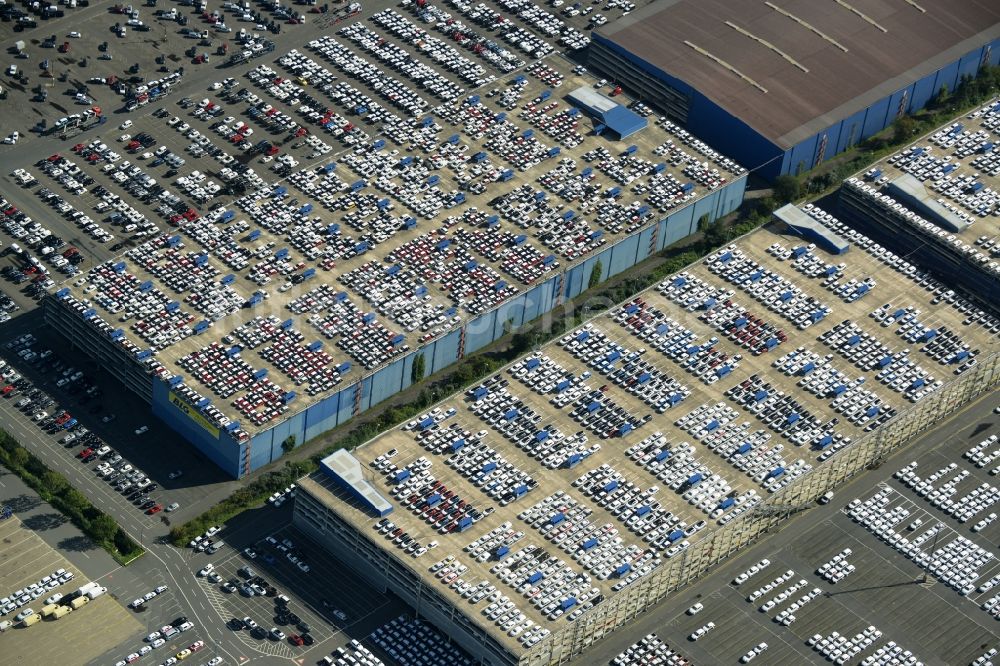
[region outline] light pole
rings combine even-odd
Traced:
[[[935,533],[930,552],[930,560],[933,561],[933,557],[936,550],[937,544],[940,534],[942,530],[938,529]],[[924,573],[920,584],[925,585],[929,582],[928,571],[929,565],[924,567]]]

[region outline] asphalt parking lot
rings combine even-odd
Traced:
[[[15,339],[25,331],[31,331],[40,340],[34,345],[38,349],[50,349],[86,373],[105,393],[100,399],[81,402],[82,395],[73,395],[55,385],[56,374],[47,374],[4,350],[5,358],[36,386],[42,389],[57,402],[48,412],[59,406],[69,411],[134,466],[144,470],[161,488],[153,494],[163,506],[173,502],[181,504],[176,512],[148,519],[92,472],[96,463],[82,464],[74,457],[80,447],[66,449],[57,442],[58,436],[46,434],[14,407],[13,400],[0,401],[0,412],[11,428],[38,435],[37,443],[45,445],[35,452],[57,469],[68,467],[75,474],[88,478],[85,484],[100,487],[120,506],[134,513],[138,519],[151,524],[159,524],[163,517],[168,517],[167,527],[174,521],[182,522],[233,491],[237,484],[226,477],[194,448],[185,443],[148,413],[148,407],[137,396],[122,390],[120,384],[103,372],[98,364],[84,355],[66,353],[65,339],[40,324],[41,311],[33,311],[8,323],[0,342]],[[150,425],[150,430],[140,437],[133,432],[142,425]],[[176,470],[183,472],[181,477],[172,480],[167,475]],[[114,421],[103,423],[103,417],[114,414]]]
[[[57,620],[46,619],[29,627],[12,627],[3,633],[1,663],[64,663],[66,652],[71,649],[75,655],[73,663],[85,663],[124,639],[139,626],[110,595],[106,594]],[[74,573],[74,579],[46,592],[35,600],[2,618],[14,622],[16,614],[28,608],[39,614],[46,598],[55,592],[68,594],[91,580],[60,553],[48,544],[28,525],[33,524],[40,529],[46,529],[45,524],[63,518],[57,513],[46,513],[29,518],[27,525],[16,516],[0,521],[0,596],[5,597],[61,568]],[[103,627],[99,633],[93,630],[94,626]]]
[[[250,651],[277,658],[318,658],[354,638],[363,638],[380,625],[404,612],[405,606],[395,598],[380,594],[361,582],[353,582],[349,576],[333,576],[328,574],[343,568],[298,530],[286,527],[248,542],[257,557],[250,559],[243,552],[244,540],[238,537],[234,545],[228,542],[220,552],[212,556],[193,552],[189,559],[193,578],[200,568],[211,562],[221,579],[216,584],[201,576],[195,577],[222,623],[249,617],[265,630],[277,628],[289,636],[304,633],[294,622],[283,621],[277,613],[276,596],[284,594],[292,598],[287,608],[306,625],[315,642],[312,646],[295,646],[287,640],[279,641],[253,635],[247,630],[234,630],[235,635]],[[223,583],[232,580],[242,584],[247,579],[238,570],[248,566],[254,573],[276,588],[276,595],[247,597],[238,590],[226,593],[221,588]],[[287,538],[294,544],[294,550],[311,568],[306,574],[291,563],[283,551],[268,541],[268,536],[280,544]],[[335,610],[342,611],[347,619],[343,622],[334,615]],[[225,531],[219,535],[228,538]]]

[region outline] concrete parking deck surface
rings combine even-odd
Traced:
[[[744,356],[737,369],[708,385],[654,349],[643,356],[658,371],[681,382],[691,394],[661,415],[553,342],[536,352],[536,358],[553,361],[578,379],[586,369],[594,374],[585,382],[592,390],[607,383],[603,401],[611,400],[637,419],[649,412],[651,420],[625,435],[599,440],[591,430],[582,431],[602,447],[573,469],[549,469],[509,442],[471,412],[475,402],[459,394],[440,403],[439,428],[457,428],[445,443],[485,428],[485,444],[536,481],[538,486],[508,506],[500,506],[445,462],[452,451],[437,456],[424,450],[418,437],[423,428],[390,430],[354,451],[376,488],[396,506],[389,519],[423,545],[436,540],[442,545],[415,560],[384,540],[385,548],[408,561],[429,586],[445,587],[427,567],[451,554],[469,570],[460,577],[474,584],[485,580],[513,598],[521,596],[490,572],[495,556],[480,564],[463,551],[468,544],[506,521],[525,536],[509,547],[512,553],[527,545],[537,545],[583,574],[588,572],[517,516],[555,491],[564,491],[588,510],[590,524],[614,526],[625,543],[645,547],[640,535],[632,534],[621,522],[632,515],[631,511],[617,518],[569,486],[586,472],[607,464],[641,490],[660,487],[656,500],[681,521],[677,529],[708,519],[708,528],[685,538],[694,542],[712,529],[715,521],[679,496],[662,487],[663,482],[628,458],[624,450],[656,432],[663,432],[671,448],[691,441],[694,458],[727,487],[730,498],[752,491],[763,497],[768,492],[758,481],[743,474],[673,423],[701,405],[726,404],[737,411],[736,423],[747,422],[751,431],[768,430],[764,423],[723,394],[753,375],[767,380],[775,390],[792,397],[845,440],[864,436],[864,430],[833,410],[829,396],[821,397],[801,389],[802,374],[787,376],[772,366],[776,359],[800,347],[818,354],[852,380],[861,376],[888,409],[905,410],[910,403],[900,394],[875,380],[873,371],[863,371],[818,338],[846,319],[896,353],[909,346],[912,359],[925,367],[935,380],[950,381],[957,366],[949,363],[950,355],[940,364],[919,349],[924,345],[905,342],[895,332],[897,327],[881,326],[868,315],[881,306],[919,309],[928,326],[952,330],[961,342],[986,354],[996,348],[997,340],[977,324],[964,325],[965,315],[955,306],[932,303],[935,295],[858,247],[838,258],[813,250],[822,261],[845,264],[840,280],[874,278],[877,285],[866,295],[849,303],[791,266],[768,256],[768,248],[777,242],[787,251],[802,245],[801,240],[764,229],[737,241],[734,248],[830,308],[827,317],[803,330],[755,300],[739,286],[727,283],[700,262],[683,273],[713,287],[733,290],[732,300],[784,331],[788,339],[769,352],[755,356],[724,338],[715,345],[719,350]],[[496,512],[464,533],[443,535],[392,496],[395,472],[387,475],[373,467],[376,458],[395,448],[399,452],[388,461],[401,470],[423,456],[432,462],[427,471],[479,511],[493,506]],[[523,403],[519,412],[533,411],[541,416],[534,428],[569,435],[581,428],[570,416],[572,405],[559,410],[550,403],[555,394],[534,392],[536,379],[520,380],[506,370],[498,375],[508,381],[506,391]],[[304,490],[330,498],[327,505],[361,530],[371,533],[375,520],[319,472],[302,482]],[[718,333],[705,323],[701,306],[684,311],[654,288],[637,296],[649,313],[656,307],[695,334],[696,345]],[[827,456],[812,447],[797,444],[773,430],[768,445],[781,454],[786,469],[821,465]],[[591,333],[604,332],[613,341],[631,350],[650,346],[612,320],[622,309],[613,308],[610,315],[592,320]],[[470,606],[449,589],[442,593],[499,635],[477,606]],[[529,618],[547,627],[561,626],[565,619],[550,620],[522,601],[518,605]],[[619,579],[613,576],[606,582],[591,580],[605,596]],[[709,660],[739,656],[752,646],[738,646]],[[819,553],[832,542],[814,538],[808,546]],[[803,649],[797,646],[787,653],[768,656],[792,658]],[[569,331],[563,339],[573,338],[580,329]],[[449,407],[456,410],[455,416],[443,417]],[[569,552],[576,553],[580,545],[573,542]]]
[[[921,181],[931,199],[950,210],[949,214],[965,228],[954,234],[967,244],[982,246],[977,240],[990,241],[989,247],[979,247],[995,261],[1000,254],[1000,247],[995,246],[1000,235],[1000,146],[996,142],[996,131],[1000,124],[1000,100],[994,98],[964,116],[952,120],[878,162],[858,177],[863,177],[875,186],[893,181],[901,175],[908,174]],[[925,218],[936,224],[925,212],[903,203]]]
[[[663,164],[665,168],[657,178],[674,178],[678,184],[689,183],[694,187],[677,195],[684,205],[691,205],[711,188],[693,182],[693,177],[681,172],[707,160],[711,167],[720,169],[723,183],[735,177],[719,163],[707,158],[696,149],[656,124],[654,117],[645,131],[618,145],[590,135],[591,120],[579,115],[579,131],[583,138],[581,145],[571,147],[561,146],[562,151],[557,158],[545,160],[525,170],[519,170],[491,151],[486,162],[476,167],[481,170],[497,172],[503,169],[512,169],[511,181],[488,184],[482,194],[464,193],[465,203],[450,209],[445,209],[429,220],[420,219],[413,229],[394,232],[390,239],[357,256],[341,259],[329,270],[320,269],[315,279],[281,288],[286,279],[276,274],[266,286],[259,286],[248,279],[253,266],[281,248],[288,249],[287,262],[308,268],[317,266],[296,249],[289,247],[289,239],[283,234],[273,234],[255,222],[246,212],[273,200],[270,189],[283,182],[254,162],[251,167],[271,184],[258,194],[248,195],[228,208],[236,214],[233,224],[245,225],[242,220],[249,220],[249,230],[259,235],[250,242],[247,230],[232,237],[238,246],[251,251],[270,247],[258,258],[250,258],[250,268],[235,270],[221,262],[219,252],[200,246],[183,227],[172,229],[169,224],[159,223],[167,235],[179,231],[183,240],[175,249],[178,254],[190,258],[204,253],[208,258],[204,268],[214,273],[213,283],[223,276],[233,274],[237,278],[230,286],[239,302],[244,302],[256,292],[267,293],[268,299],[256,309],[239,311],[233,315],[214,320],[213,328],[204,333],[169,342],[167,347],[159,349],[157,357],[169,372],[182,374],[192,388],[203,392],[207,387],[177,365],[178,360],[215,342],[257,314],[274,315],[281,321],[291,316],[294,328],[304,336],[303,346],[314,340],[323,340],[323,334],[307,322],[306,313],[295,317],[286,307],[300,297],[311,295],[320,279],[337,291],[342,287],[333,285],[334,281],[371,262],[375,262],[377,275],[391,266],[385,258],[401,247],[419,239],[431,237],[435,243],[448,239],[454,248],[461,246],[460,254],[449,260],[453,263],[461,256],[474,259],[480,266],[479,271],[493,270],[492,277],[484,275],[487,280],[505,280],[513,294],[522,291],[528,286],[508,269],[482,254],[482,248],[489,247],[506,261],[512,261],[509,251],[511,240],[524,233],[530,241],[523,248],[532,247],[538,258],[552,256],[552,266],[576,263],[579,259],[567,259],[559,249],[550,248],[535,238],[539,231],[532,228],[521,228],[503,215],[497,225],[480,243],[472,237],[464,241],[458,229],[483,233],[483,229],[475,229],[476,219],[464,223],[453,219],[469,211],[480,211],[483,216],[496,214],[489,201],[522,185],[545,194],[551,206],[580,214],[580,220],[590,220],[599,212],[587,213],[589,209],[611,206],[606,210],[633,210],[648,201],[647,196],[633,194],[630,187],[619,186],[609,174],[616,168],[635,169],[635,174],[627,176],[644,178],[650,171],[641,165]],[[545,104],[558,106],[552,113],[570,108],[562,97],[575,87],[592,85],[594,80],[572,73],[569,62],[554,57],[546,60],[547,65],[565,79],[558,88],[540,81],[534,74],[521,75],[527,83],[519,93],[519,101],[506,112],[510,120],[525,129],[531,129],[547,144],[560,144],[545,137],[539,123],[549,120],[529,121],[518,118],[518,111],[532,100],[551,95],[545,102],[538,102],[539,109]],[[132,329],[138,317],[121,320],[127,309],[111,313],[99,302],[100,289],[94,290],[87,276],[66,281],[61,287],[68,287],[76,298],[97,304],[97,312],[114,328],[120,328],[141,348],[147,348],[147,343],[135,335]],[[182,286],[180,291],[165,285],[163,281],[142,268],[126,254],[124,259],[126,273],[137,275],[138,282],[147,282],[171,299],[178,301],[183,319],[191,317],[188,328],[206,317],[189,305],[188,285]],[[166,124],[167,118],[137,117],[129,131],[133,136],[145,131],[154,135],[160,144],[181,155],[190,142]],[[401,333],[405,339],[395,344],[396,349],[412,348],[435,332],[455,328],[455,322],[438,325],[431,332],[418,330],[407,333],[393,315],[377,318],[387,329],[386,333],[370,335],[371,341],[384,345],[386,339]],[[296,408],[304,402],[308,404],[324,395],[325,391],[316,396],[307,395],[303,386],[296,386],[291,377],[257,354],[247,350],[242,356],[257,370],[266,370],[269,378],[285,391],[294,390],[298,393]],[[466,112],[464,103],[456,102],[454,122],[438,120],[438,143],[455,134],[460,137],[457,145],[467,156],[481,150],[481,140],[468,139],[463,128]],[[303,160],[298,168],[307,171],[328,163],[338,163],[336,175],[345,185],[363,179],[344,163],[345,155],[336,153],[326,157]],[[453,316],[463,320],[471,314],[461,307],[461,294],[441,290],[449,285],[435,285],[432,279],[426,283],[432,303],[454,308]],[[386,147],[360,156],[360,161],[366,161],[377,155],[394,163],[407,154],[420,155],[421,151],[410,142],[397,147],[390,142]],[[586,167],[593,172],[587,185],[591,190],[587,197],[593,200],[582,207],[577,195],[558,197],[564,183],[577,182]],[[331,223],[342,216],[322,212],[320,203],[291,184],[285,184],[297,208],[308,204],[313,207],[313,216]],[[600,244],[610,244],[624,236],[624,230],[616,231],[593,220],[579,226],[578,234],[600,233]],[[323,351],[331,355],[328,368],[333,368],[346,361],[355,366],[366,365],[361,357],[334,347],[336,339],[323,345]],[[218,145],[226,146],[226,142],[210,131],[205,123],[168,104],[167,109],[201,131]],[[241,391],[216,404],[252,434],[258,428],[228,405],[243,395]],[[348,288],[349,300],[363,313],[370,307],[378,309],[379,301],[368,293],[360,294]],[[387,196],[392,203],[386,213],[400,219],[415,214],[390,194],[382,191],[377,197]],[[573,168],[564,163],[568,176],[560,176],[547,187],[539,183],[542,177],[565,160],[572,160]],[[448,167],[439,171],[442,189],[450,188],[469,165],[463,165],[460,172]],[[481,90],[481,108],[487,117],[503,110],[485,90]],[[72,200],[78,210],[88,210],[99,201],[90,193]],[[124,147],[113,139],[122,132],[116,129],[104,133],[103,139],[121,153]],[[369,239],[368,235],[359,235],[341,222],[342,231],[358,240]],[[598,148],[610,151],[606,160],[595,153],[584,160],[584,154]],[[98,182],[114,192],[116,187],[100,174],[95,174]],[[238,113],[244,104],[225,104],[228,113]],[[12,201],[32,197],[28,192],[11,193]],[[162,259],[174,251],[161,246],[155,253]],[[396,262],[407,269],[420,267],[397,257]],[[495,82],[496,90],[504,89],[512,77]],[[604,195],[616,187],[620,192],[616,200]],[[28,170],[43,181],[47,178],[29,165]],[[139,166],[148,171],[148,165],[126,154]],[[65,155],[78,164],[84,162],[70,153]],[[657,215],[662,216],[673,204],[666,204]],[[654,204],[650,208],[650,221],[658,205]],[[634,153],[627,157],[621,152],[626,148]],[[561,241],[561,235],[557,234],[549,242]],[[206,166],[202,171],[208,174],[213,167]],[[451,270],[462,270],[456,263]],[[371,185],[361,193],[373,191]],[[622,163],[617,162],[620,154],[624,156]],[[85,167],[88,173],[97,168]],[[518,266],[523,262],[514,261],[513,265]],[[318,135],[328,141],[328,136]]]

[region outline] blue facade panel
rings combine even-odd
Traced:
[[[861,110],[845,119],[841,123],[841,129],[836,152],[841,152],[855,145],[860,141],[865,119],[865,111]]]
[[[669,217],[661,219],[658,224],[656,251],[662,251],[667,245],[667,228]]]
[[[523,305],[524,295],[522,294],[496,308],[497,315],[496,316],[497,323],[501,328],[496,338],[502,337],[504,323],[510,321],[512,328],[517,328],[524,322],[523,313],[524,309]]]
[[[645,259],[651,254],[652,240],[656,225],[654,225],[649,228],[642,231],[638,234],[637,249],[637,258],[640,262]]]
[[[797,175],[812,168],[816,151],[816,145],[817,137],[813,136],[796,145],[790,152],[790,174]]]
[[[294,435],[296,444],[301,444],[304,431],[305,415],[304,411],[290,417],[282,422],[277,423],[270,431],[272,434],[270,451],[271,461],[276,460],[283,454],[282,444],[289,436]]]
[[[403,366],[402,371],[402,388],[406,388],[412,384],[412,368],[414,361],[418,355],[424,355],[424,376],[417,378],[418,381],[427,375],[428,370],[427,361],[427,357],[422,348],[407,355],[402,361]]]
[[[889,98],[884,98],[868,108],[862,138],[868,138],[879,132],[887,126],[887,116],[889,105]],[[892,116],[893,121],[896,116]]]
[[[963,56],[959,62],[958,71],[958,76],[959,80],[963,75],[975,76],[979,69],[982,62],[983,49],[978,49]]]
[[[370,408],[371,404],[372,386],[372,375],[363,379],[361,383],[362,390],[361,393],[361,400],[359,408],[361,412],[365,411]]]
[[[638,252],[639,233],[629,236],[614,245],[611,254],[610,261],[604,264],[604,273],[602,280],[609,278],[622,272],[633,266],[637,263],[636,259]]]
[[[886,116],[884,120],[884,126],[890,125],[902,114],[908,112],[913,85],[892,95],[888,99],[886,111]]]
[[[177,432],[223,470],[235,477],[239,476],[243,450],[242,446],[220,430],[217,436],[213,435],[174,404],[169,401],[170,388],[164,382],[154,378],[152,382],[152,401],[151,405],[153,414]]]
[[[929,74],[918,81],[913,85],[909,103],[909,109],[914,110],[922,108],[927,104],[937,91],[934,86],[936,78],[936,74]]]
[[[949,92],[953,91],[958,77],[958,63],[957,61],[938,70],[934,88],[936,93],[942,86],[946,86]]]
[[[337,425],[342,424],[351,418],[353,414],[353,409],[356,383],[344,389],[339,392],[337,419]]]
[[[720,203],[719,216],[726,215],[738,209],[743,203],[748,176],[745,174],[729,182],[731,183],[719,191]]]
[[[686,207],[668,216],[665,231],[662,235],[664,239],[664,247],[671,245],[688,236],[697,231],[696,218],[693,217],[693,207]]]
[[[254,436],[251,441],[250,452],[251,450],[250,463],[251,470],[257,469],[272,462],[272,448],[273,434],[271,430],[266,430]]]
[[[600,261],[602,265],[602,272],[600,282],[604,282],[608,277],[608,273],[611,262],[613,247],[605,249],[598,254],[591,257],[584,262],[585,270],[584,272],[585,280],[582,291],[586,291],[590,283],[590,279],[597,262]]]
[[[479,350],[491,343],[494,339],[493,336],[496,311],[490,311],[480,316],[466,324],[465,349],[465,354],[467,355]]]
[[[583,292],[585,282],[584,279],[585,265],[579,264],[568,271],[566,276],[565,285],[565,298],[570,299],[574,298]]]
[[[307,411],[305,432],[303,442],[314,438],[338,425],[337,417],[340,393],[338,392],[311,406]]]
[[[400,359],[379,370],[372,376],[370,404],[377,404],[397,393],[404,387],[403,378],[407,359]]]
[[[458,359],[459,343],[461,334],[460,330],[456,330],[436,340],[432,359],[428,359],[431,363],[425,364],[431,368],[430,372],[436,372],[446,367]]]
[[[716,219],[716,210],[719,199],[718,195],[714,193],[712,195],[704,197],[695,202],[694,206],[690,206],[692,218],[694,222],[692,232],[697,231],[697,224],[699,219],[703,216],[707,215],[711,223]]]
[[[547,303],[552,290],[551,281],[536,286],[528,291],[524,296],[523,317],[524,321],[530,321],[552,308]]]

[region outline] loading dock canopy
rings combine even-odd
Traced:
[[[937,201],[933,193],[927,191],[923,184],[910,174],[903,174],[890,182],[886,187],[886,192],[891,196],[932,223],[953,233],[957,233],[965,229],[968,224]]]
[[[381,517],[388,515],[393,509],[392,505],[363,477],[361,465],[357,459],[346,450],[339,450],[320,461],[320,467],[325,474],[362,503],[365,507]]]
[[[581,107],[609,129],[623,139],[647,127],[647,121],[636,113],[617,103],[588,86],[582,86],[568,94],[569,101]]]
[[[792,204],[787,204],[773,212],[774,217],[785,224],[792,232],[805,238],[825,250],[835,254],[843,254],[849,250],[850,244],[843,238],[821,224]]]

